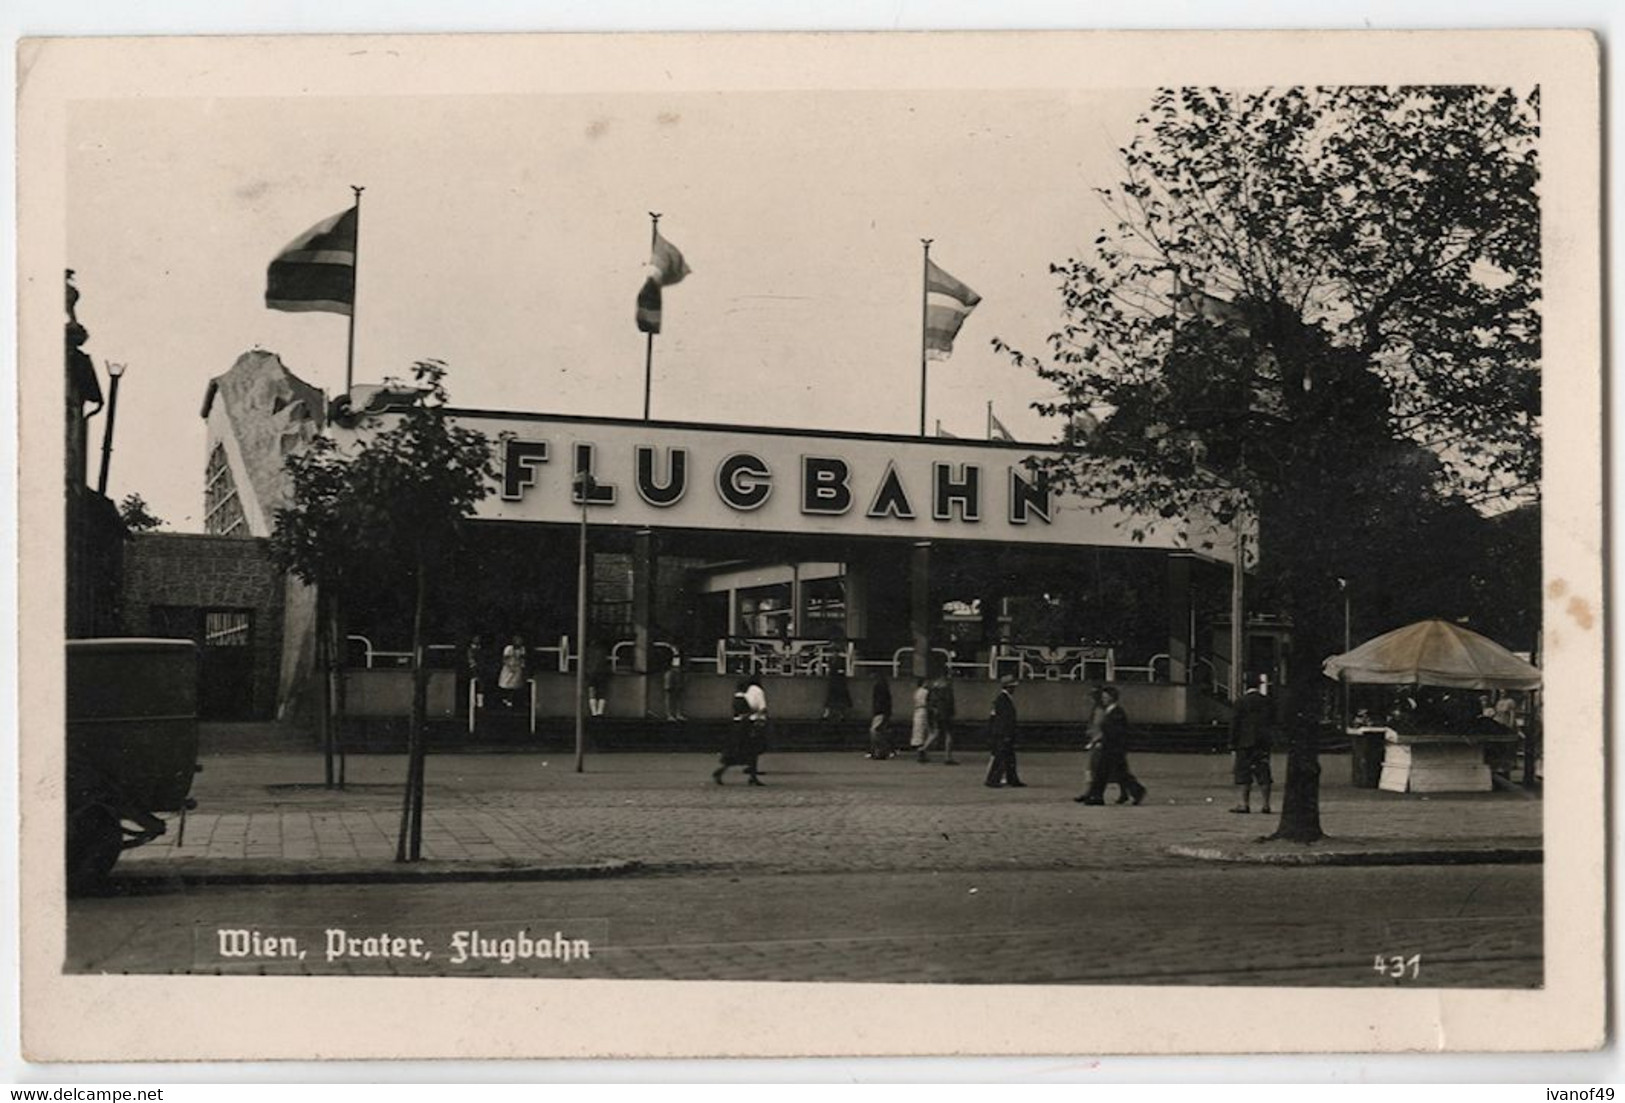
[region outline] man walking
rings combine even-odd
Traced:
[[[929,749],[941,738],[944,749],[944,765],[958,765],[953,755],[953,733],[952,728],[956,711],[955,696],[950,673],[945,673],[927,684],[927,739],[920,748],[919,757],[921,761],[927,761]]]
[[[989,731],[992,753],[985,783],[988,787],[1026,787],[1018,775],[1015,749],[1017,714],[1012,692],[1018,683],[1014,677],[1008,677],[1002,682],[1000,691],[994,700],[989,719]]]
[[[1270,798],[1272,782],[1270,759],[1271,744],[1272,710],[1270,701],[1262,692],[1257,675],[1249,675],[1247,690],[1237,704],[1231,719],[1231,744],[1234,755],[1233,780],[1240,791],[1238,804],[1230,812],[1243,814],[1250,813],[1250,797],[1252,784],[1256,781],[1260,789],[1262,801],[1261,813],[1271,814]]]
[[[1104,805],[1104,792],[1109,781],[1116,781],[1134,805],[1142,804],[1148,790],[1132,774],[1127,759],[1128,717],[1119,702],[1119,692],[1115,687],[1107,686],[1101,690],[1105,711],[1102,717],[1101,756],[1100,768],[1092,779],[1089,790],[1079,802],[1088,805]]]

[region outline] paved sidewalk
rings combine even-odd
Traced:
[[[711,782],[712,757],[695,754],[606,754],[589,757],[585,774],[575,774],[570,754],[435,755],[429,759],[424,832],[424,877],[576,876],[638,868],[648,872],[711,870],[794,873],[990,869],[1122,869],[1260,852],[1388,856],[1385,860],[1430,861],[1473,851],[1479,860],[1539,860],[1542,803],[1518,793],[1403,795],[1350,787],[1346,755],[1323,759],[1322,823],[1331,838],[1313,848],[1256,842],[1275,827],[1276,817],[1230,815],[1229,761],[1222,755],[1137,755],[1133,766],[1151,791],[1144,806],[1084,807],[1071,800],[1081,790],[1082,754],[1038,753],[1022,756],[1025,790],[991,790],[982,785],[980,759],[952,768],[902,758],[876,763],[853,753],[772,754],[763,759],[766,788],[747,788],[735,772],[721,788]],[[207,756],[194,791],[200,809],[188,817],[182,846],[173,823],[168,837],[128,853],[119,867],[126,875],[232,874],[231,880],[340,879],[393,865],[405,766],[404,756],[352,756],[345,791],[323,789],[321,755],[280,753]]]

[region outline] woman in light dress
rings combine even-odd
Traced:
[[[527,654],[523,637],[516,634],[503,651],[497,687],[506,707],[513,708],[518,691],[524,683],[527,660]]]
[[[912,724],[910,746],[923,756],[923,748],[927,741],[929,733],[928,715],[929,691],[924,678],[917,678],[912,701]]]

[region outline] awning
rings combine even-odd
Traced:
[[[1327,659],[1322,668],[1327,677],[1359,684],[1407,684],[1469,689],[1537,690],[1542,682],[1540,670],[1487,637],[1447,621],[1432,618],[1383,634],[1344,654]]]

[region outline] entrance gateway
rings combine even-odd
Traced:
[[[1079,721],[1091,684],[1119,682],[1138,721],[1185,724],[1213,714],[1214,691],[1229,680],[1218,616],[1227,612],[1232,533],[1206,525],[1150,524],[1051,488],[1036,467],[1049,447],[999,442],[458,410],[448,416],[493,441],[498,483],[476,510],[475,562],[459,573],[453,651],[478,634],[492,660],[515,634],[524,636],[531,668],[528,689],[542,718],[572,714],[576,663],[608,678],[609,717],[665,717],[664,674],[675,662],[682,672],[684,716],[725,718],[738,677],[762,676],[776,717],[818,719],[832,674],[848,677],[855,713],[865,713],[873,678],[887,676],[901,717],[916,678],[952,674],[966,720],[977,716],[1005,674],[1033,683],[1022,696],[1023,720]],[[592,616],[585,653],[573,636],[577,539],[584,518],[593,555]],[[480,694],[459,690],[459,712]]]

